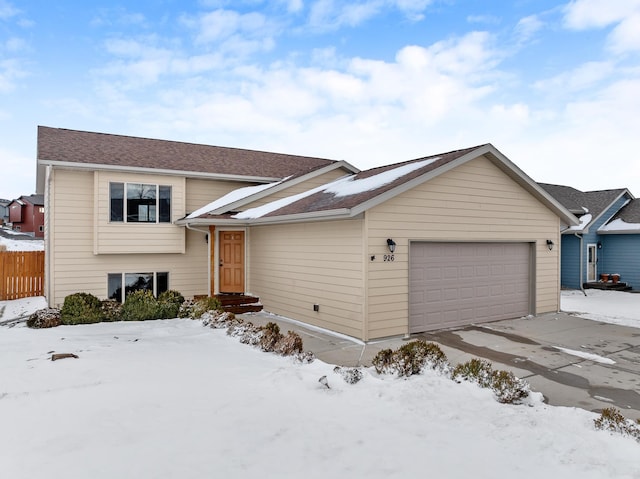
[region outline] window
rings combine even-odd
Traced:
[[[39,231],[42,232],[44,231],[44,227],[43,225],[39,225]]]
[[[147,223],[171,223],[171,186],[136,183],[117,183],[113,182],[109,184],[110,196],[110,222]]]
[[[168,290],[168,272],[147,272],[143,273],[112,273],[108,274],[108,298],[121,302],[132,292],[138,290],[149,290],[156,296],[163,292]]]
[[[39,213],[44,213],[45,210],[44,207],[39,207],[38,209]]]

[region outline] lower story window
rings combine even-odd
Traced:
[[[168,290],[168,272],[146,272],[142,273],[108,273],[108,298],[121,302],[123,302],[130,293],[137,290],[147,290],[152,292],[156,296]]]

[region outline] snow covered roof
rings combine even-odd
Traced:
[[[640,199],[633,199],[620,209],[611,219],[598,229],[598,233],[603,234],[611,234],[615,233],[620,234],[640,234]]]
[[[589,226],[610,208],[614,202],[622,196],[626,194],[629,198],[633,198],[628,189],[624,188],[606,190],[588,191],[584,192],[568,186],[540,183],[538,184],[543,188],[565,207],[574,214],[579,217],[580,224],[569,228],[565,231],[574,233],[587,231]]]
[[[519,169],[490,144],[463,149],[363,171],[290,197],[280,199],[257,208],[253,208],[231,216],[227,214],[197,218],[179,222],[212,224],[218,221],[224,222],[235,220],[247,223],[281,222],[329,218],[344,218],[356,216],[366,210],[470,160],[477,158],[483,155],[491,161],[569,224],[577,224],[576,218],[550,195]]]

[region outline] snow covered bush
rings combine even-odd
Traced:
[[[599,430],[603,430],[632,437],[639,441],[640,441],[640,419],[635,423],[627,419],[615,408],[604,408],[600,417],[594,420],[595,427]]]
[[[373,358],[372,363],[378,373],[395,373],[400,377],[407,377],[412,375],[421,373],[426,367],[442,372],[448,371],[449,365],[446,356],[438,346],[434,343],[428,343],[423,340],[416,340],[403,345],[395,351],[388,349],[382,350]]]
[[[234,323],[240,323],[243,321],[236,317],[234,313],[228,312],[211,310],[204,313],[200,318],[204,326],[207,326],[216,329],[222,329],[230,327]]]
[[[465,363],[459,364],[455,367],[452,373],[452,379],[460,383],[463,380],[473,382],[484,388],[490,388],[499,402],[513,404],[518,403],[523,399],[529,396],[530,390],[529,384],[525,381],[516,377],[511,371],[497,370],[493,370],[492,365],[489,361],[477,358],[473,358]]]
[[[61,314],[59,309],[53,308],[47,308],[38,310],[29,316],[26,323],[28,327],[33,328],[49,328],[59,326],[61,323]]]
[[[241,343],[255,346],[260,344],[260,340],[263,332],[261,328],[248,321],[246,322],[240,322],[236,324],[232,324],[227,330],[227,335],[238,338]]]
[[[452,373],[452,379],[458,382],[464,381],[462,380],[473,382],[484,388],[489,387],[491,383],[492,367],[491,363],[485,359],[474,358],[464,363],[458,364],[454,369]]]
[[[262,332],[259,342],[261,349],[266,352],[273,352],[278,342],[282,337],[279,326],[273,322],[268,322],[262,329],[261,334]]]
[[[287,335],[279,335],[281,336],[275,346],[274,352],[280,355],[285,356],[291,356],[301,354],[303,353],[303,342],[301,337],[296,333],[292,331],[288,331]]]
[[[356,368],[336,366],[333,371],[338,374],[349,384],[355,384],[360,381],[363,377],[363,373],[360,368]]]
[[[184,301],[179,310],[178,315],[181,318],[185,318],[200,319],[205,312],[212,311],[222,311],[223,309],[219,300],[214,297],[205,297],[197,299]]]
[[[499,371],[492,371],[490,387],[494,393],[498,401],[502,403],[515,404],[529,396],[530,390],[529,384],[526,381],[516,377],[511,371],[497,370]]]
[[[103,321],[103,316],[101,302],[97,297],[91,294],[81,292],[66,296],[61,311],[61,324],[68,325],[97,323]]]

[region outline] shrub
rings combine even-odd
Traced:
[[[459,364],[455,367],[452,373],[452,379],[458,382],[464,380],[473,382],[484,388],[489,387],[491,383],[492,367],[491,363],[485,360],[477,358],[473,358],[465,363]]]
[[[254,325],[248,321],[246,322],[241,322],[236,324],[232,324],[227,330],[227,335],[238,338],[241,343],[255,346],[259,344],[263,332],[262,328]]]
[[[122,320],[122,304],[117,301],[110,299],[101,301],[101,310],[103,318],[103,321],[109,322],[113,322]]]
[[[219,300],[214,297],[205,297],[194,300],[190,300],[183,303],[178,313],[178,317],[184,318],[188,317],[194,319],[200,319],[203,314],[208,311],[222,311],[223,309]]]
[[[493,371],[491,377],[491,382],[490,386],[496,397],[499,402],[512,404],[517,403],[528,396],[530,391],[529,384],[525,381],[517,377],[510,371],[498,370],[500,371]]]
[[[396,373],[400,377],[407,377],[412,375],[421,373],[427,365],[432,369],[444,372],[449,369],[449,365],[446,356],[438,346],[434,343],[428,343],[423,340],[416,340],[403,345],[395,351],[389,349],[381,350],[374,358],[372,363],[378,373]]]
[[[283,356],[290,356],[303,353],[303,342],[301,337],[296,333],[292,331],[288,331],[287,335],[280,335],[280,339],[276,344],[274,350],[277,353]]]
[[[204,326],[208,326],[212,328],[218,329],[227,328],[234,324],[241,323],[243,319],[236,318],[235,314],[230,312],[212,311],[206,311],[201,317]]]
[[[140,290],[135,290],[128,295],[122,307],[122,316],[125,321],[137,321],[159,319],[160,317],[160,310],[158,302],[151,291],[142,289]]]
[[[608,431],[632,437],[639,441],[640,441],[640,419],[635,424],[627,419],[615,408],[604,408],[600,417],[594,420],[595,429]]]
[[[334,369],[334,372],[342,376],[343,379],[349,384],[355,384],[363,378],[363,374],[361,368],[353,368],[336,366]]]
[[[273,322],[268,322],[264,328],[262,328],[262,332],[259,343],[262,350],[266,352],[274,352],[276,345],[281,339],[283,337],[277,324]]]
[[[92,294],[79,292],[65,297],[61,313],[61,324],[69,325],[80,324],[87,324],[101,322],[103,319],[101,304],[100,300]]]
[[[61,323],[61,313],[59,309],[53,308],[47,308],[38,310],[29,316],[26,323],[28,327],[33,328],[49,328],[59,326]]]
[[[452,373],[452,378],[460,383],[463,380],[473,382],[484,388],[490,388],[493,392],[499,402],[512,404],[517,403],[528,396],[530,392],[529,384],[525,381],[516,377],[511,371],[498,370],[494,371],[490,362],[483,359],[473,358],[465,363],[456,365]]]
[[[167,290],[160,294],[157,299],[159,311],[158,313],[160,318],[167,319],[178,317],[181,305],[184,303],[184,297],[178,292],[174,290]]]

